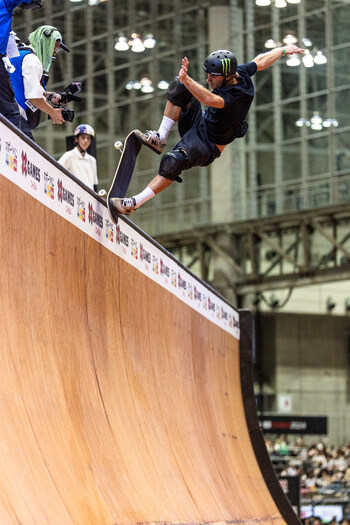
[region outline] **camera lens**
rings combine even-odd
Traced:
[[[66,122],[67,121],[72,122],[74,118],[74,110],[68,109],[63,109],[62,112],[62,116]]]

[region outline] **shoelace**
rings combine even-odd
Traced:
[[[148,139],[157,140],[155,141],[160,142],[160,138],[158,132],[157,132],[153,130],[148,130],[147,129],[146,134],[148,138]]]
[[[122,202],[123,204],[123,206],[128,207],[134,207],[135,203],[135,199],[131,198],[124,198]]]

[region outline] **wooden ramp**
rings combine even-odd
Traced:
[[[0,525],[74,525],[234,523],[281,525],[284,521],[266,486],[251,445],[244,412],[240,384],[239,341],[194,310],[8,180],[0,175],[0,360]]]

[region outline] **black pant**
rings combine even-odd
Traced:
[[[9,74],[5,67],[2,59],[2,55],[0,53],[0,113],[8,119],[12,123],[19,128],[20,126],[20,116],[18,106],[14,96],[14,92],[11,83]]]
[[[163,156],[160,165],[158,173],[164,177],[173,180],[179,180],[179,175],[184,171],[196,166],[207,166],[220,156],[220,151],[217,147],[214,142],[210,140],[207,134],[206,124],[202,114],[201,105],[198,100],[193,97],[190,104],[185,110],[181,110],[180,116],[178,122],[178,128],[181,138],[171,151]]]
[[[35,142],[34,138],[27,120],[20,116],[20,120],[19,129],[27,136],[33,141]]]

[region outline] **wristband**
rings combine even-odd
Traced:
[[[282,52],[283,51],[281,56],[284,56],[286,52],[285,48],[282,48]]]

